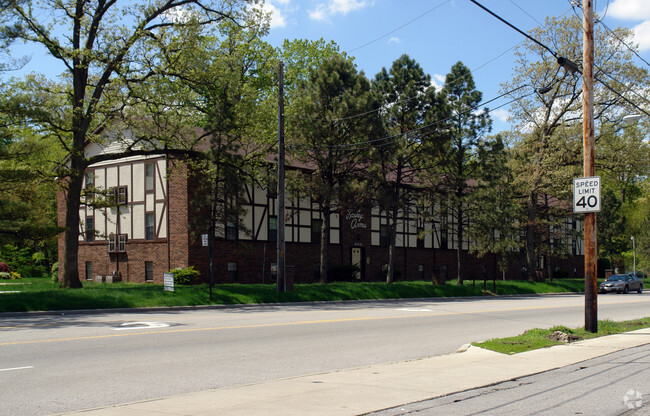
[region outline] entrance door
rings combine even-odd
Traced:
[[[361,247],[353,247],[351,253],[351,264],[357,266],[359,269],[359,271],[355,272],[355,280],[361,280],[363,267],[363,251]]]

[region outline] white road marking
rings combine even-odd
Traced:
[[[0,369],[0,372],[9,371],[19,370],[30,369],[35,368],[32,366],[24,366],[26,367],[22,367],[10,368]]]
[[[123,330],[143,329],[158,328],[168,327],[171,325],[161,322],[125,322],[127,323],[122,323],[120,327],[116,328],[111,328],[116,331]]]
[[[432,310],[431,309],[421,308],[401,308],[396,310],[411,312],[432,312]]]

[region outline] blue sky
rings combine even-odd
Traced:
[[[482,91],[484,102],[500,95],[500,84],[511,77],[513,65],[512,48],[524,40],[523,36],[467,0],[266,0],[264,7],[271,15],[271,31],[266,40],[279,47],[285,39],[323,39],[336,42],[343,51],[354,57],[358,68],[372,79],[384,67],[389,67],[395,59],[405,53],[416,59],[438,86],[442,85],[445,76],[456,62],[461,61],[472,71],[478,90]],[[594,0],[595,10],[610,28],[622,26],[634,29],[635,43],[639,44],[641,57],[650,63],[650,0]],[[573,9],[569,0],[477,0],[482,4],[523,31],[542,25],[547,16],[559,16],[581,12],[580,8]],[[31,61],[19,71],[0,74],[0,78],[22,75],[29,72],[40,72],[53,77],[63,70],[60,63],[36,51],[31,53]],[[505,98],[488,104],[493,120],[493,133],[508,129],[507,106],[493,110],[507,102]],[[646,63],[637,59],[637,65],[650,69]],[[18,52],[30,53],[35,48],[27,48]],[[572,0],[580,4],[583,0]]]
[[[266,0],[265,10],[272,13],[271,31],[267,40],[278,47],[284,39],[318,39],[333,40],[354,58],[359,69],[372,79],[383,67],[389,67],[396,58],[405,53],[415,59],[437,84],[442,84],[452,65],[461,60],[472,71],[478,90],[482,91],[484,102],[499,95],[500,84],[511,77],[513,65],[512,48],[524,40],[523,36],[467,0]],[[605,14],[604,20],[608,27],[628,27],[635,31],[635,42],[641,46],[640,56],[650,62],[650,0],[596,0],[594,8],[599,15]],[[523,31],[542,25],[547,16],[560,16],[574,12],[569,0],[477,0],[482,4]],[[507,129],[507,106],[491,112],[494,121],[493,132]],[[504,99],[492,103],[487,107],[494,108],[508,101]],[[638,59],[638,65],[648,68],[646,63]],[[575,8],[576,13],[581,13],[581,9]]]

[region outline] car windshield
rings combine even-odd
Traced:
[[[620,281],[625,279],[627,277],[623,275],[613,275],[608,278],[607,281]]]

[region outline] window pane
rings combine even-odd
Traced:
[[[86,219],[86,242],[90,242],[94,241],[94,218],[90,217]]]
[[[145,191],[152,191],[154,188],[154,165],[152,164],[145,164]]]
[[[311,228],[311,242],[314,243],[320,243],[321,236],[322,220],[318,219],[312,219]]]
[[[276,216],[271,216],[269,217],[268,226],[268,241],[273,242],[277,242],[278,220]]]
[[[153,213],[148,213],[150,214],[145,214],[145,239],[148,240],[153,240],[155,237],[155,217]]]
[[[227,264],[228,280],[232,282],[237,281],[237,262],[228,262]]]
[[[92,262],[88,261],[85,264],[85,270],[86,280],[92,280],[93,278],[93,267]]]
[[[126,238],[127,237],[126,234],[119,234],[118,237],[118,251],[121,252],[125,252]]]
[[[153,281],[153,262],[151,261],[145,261],[145,281]]]
[[[226,226],[226,239],[232,241],[237,240],[238,234],[237,228],[237,224],[231,221],[227,221]]]

